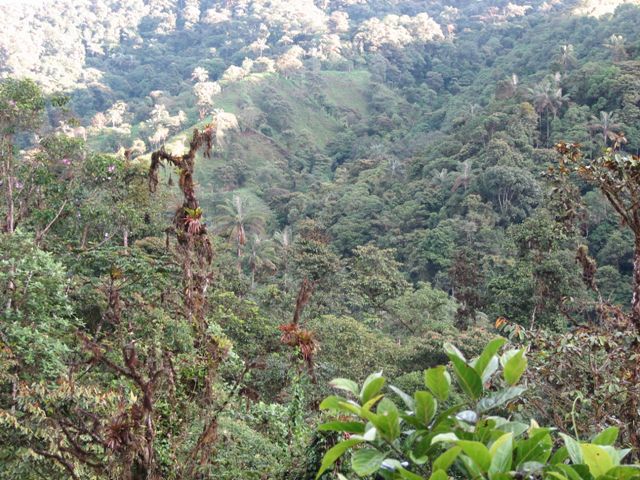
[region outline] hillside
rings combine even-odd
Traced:
[[[168,480],[456,479],[637,480],[640,456],[640,188],[640,7],[636,1],[504,0],[70,0],[25,2],[0,1],[0,196],[0,479]]]

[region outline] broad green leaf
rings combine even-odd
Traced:
[[[513,433],[507,433],[498,438],[491,446],[489,450],[491,457],[491,462],[489,470],[489,475],[491,479],[494,474],[507,472],[511,469],[513,453]]]
[[[473,460],[469,457],[465,455],[460,455],[459,459],[464,466],[467,472],[467,476],[461,478],[478,479],[485,479],[484,473]]]
[[[522,387],[510,387],[494,393],[492,395],[483,398],[478,402],[477,407],[478,413],[483,413],[497,407],[501,406],[514,399],[519,397],[526,389]]]
[[[362,409],[368,411],[370,411],[377,402],[385,396],[381,394],[376,396],[375,396],[370,399],[365,403],[363,404]]]
[[[355,396],[358,397],[359,393],[359,389],[357,384],[353,381],[348,379],[342,378],[336,378],[331,381],[330,384],[332,387],[350,392]]]
[[[360,399],[362,403],[365,403],[373,397],[377,395],[383,387],[386,380],[382,376],[382,372],[378,372],[368,376],[363,385],[362,389],[360,393]]]
[[[351,463],[353,470],[356,474],[362,477],[372,475],[380,469],[385,458],[385,454],[375,449],[369,448],[363,448],[365,449],[360,449],[354,452],[352,456]]]
[[[610,470],[603,476],[598,479],[607,480],[640,480],[640,466],[634,465],[635,466],[628,465],[623,466],[617,466]]]
[[[444,343],[443,347],[446,354],[450,357],[453,355],[461,360],[466,363],[466,359],[460,350],[452,344],[447,342],[448,343]]]
[[[503,375],[506,382],[513,386],[519,381],[527,366],[527,360],[524,354],[526,350],[520,349],[514,354],[509,356],[509,357],[503,364]]]
[[[324,456],[320,469],[316,476],[316,480],[340,458],[347,450],[363,441],[356,439],[350,439],[337,444],[329,450],[327,452]]]
[[[573,464],[583,464],[584,462],[581,448],[579,443],[571,437],[565,434],[561,433],[559,434],[564,441],[566,449]]]
[[[327,397],[320,403],[319,408],[321,410],[328,410],[345,411],[341,404],[347,400],[342,397],[332,395]]]
[[[425,391],[416,391],[414,394],[415,414],[416,418],[426,427],[435,415],[437,408],[437,402],[431,394]]]
[[[343,401],[339,403],[341,410],[347,412],[352,413],[359,416],[363,416],[362,411],[363,411],[362,407],[361,407],[354,402],[350,401]]]
[[[520,440],[516,445],[516,468],[519,468],[523,463],[532,462],[546,463],[552,452],[553,442],[551,437],[547,430],[542,430],[525,440]]]
[[[435,429],[443,423],[450,421],[450,418],[460,411],[466,405],[462,404],[457,404],[439,413],[433,421],[432,428]]]
[[[449,433],[444,433],[435,435],[432,439],[431,441],[431,445],[433,445],[437,443],[446,442],[450,443],[452,442],[456,442],[460,439],[456,436],[456,434],[452,432],[447,432]]]
[[[401,398],[405,404],[408,410],[414,410],[415,407],[413,398],[409,395],[400,389],[394,386],[390,386],[389,388]]]
[[[429,478],[429,480],[448,480],[448,476],[445,471],[441,470],[435,470]]]
[[[602,446],[591,444],[580,444],[580,446],[585,464],[588,466],[590,471],[595,478],[605,474],[615,466],[611,457],[608,453]]]
[[[358,422],[351,422],[331,421],[320,425],[317,430],[324,431],[328,431],[345,432],[359,434],[363,434],[365,431],[365,424]]]
[[[495,356],[500,348],[506,343],[506,339],[499,337],[491,341],[485,348],[482,353],[477,359],[474,363],[473,367],[481,378],[485,381],[489,378],[484,379],[484,373],[488,366],[490,365],[491,361]]]
[[[425,371],[425,385],[430,390],[437,400],[444,401],[448,399],[451,381],[451,377],[444,366],[439,366],[437,367],[431,368]]]
[[[518,422],[512,421],[514,422],[506,422],[503,424],[496,426],[497,429],[506,433],[512,432],[515,438],[520,436],[525,432],[526,432],[529,427],[526,423]]]
[[[489,450],[485,445],[476,441],[458,440],[457,445],[461,447],[464,453],[473,460],[478,467],[482,472],[486,472],[489,468],[491,464],[491,456]]]
[[[567,479],[571,480],[584,480],[582,476],[576,471],[573,465],[557,464],[554,468],[562,472]]]
[[[439,470],[447,471],[463,449],[459,446],[454,446],[449,449],[440,455],[433,463],[432,468],[434,471]]]
[[[377,411],[377,415],[379,423],[375,426],[382,432],[380,432],[387,440],[392,442],[400,436],[400,419],[399,412],[395,404],[389,398],[385,398],[378,404]]]
[[[601,432],[593,438],[592,443],[596,445],[614,445],[618,437],[619,432],[619,428],[615,427],[609,427]]]
[[[456,377],[456,379],[462,389],[471,399],[476,400],[481,397],[483,391],[483,387],[481,379],[477,372],[463,361],[454,355],[448,355],[453,364]]]
[[[354,434],[351,438],[358,439],[360,439],[367,442],[374,442],[377,436],[377,428],[371,424],[369,424],[370,428],[365,431],[363,435],[358,435]]]
[[[549,476],[559,480],[568,480],[568,478],[564,475],[561,474],[557,472],[549,471],[551,472],[546,472],[547,477],[549,477]]]
[[[422,477],[411,472],[402,467],[401,466],[398,470],[399,473],[401,478],[407,480],[424,480],[423,477]]]
[[[385,466],[391,468],[400,475],[400,478],[408,480],[425,480],[420,476],[415,474],[405,469],[398,460],[394,459],[387,459],[383,462]]]
[[[569,455],[568,450],[566,446],[562,446],[557,450],[553,454],[549,461],[550,466],[551,465],[555,465],[560,463],[564,463],[569,457]]]

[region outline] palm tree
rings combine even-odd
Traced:
[[[252,234],[250,241],[250,252],[248,261],[251,274],[251,290],[255,289],[255,282],[256,272],[263,270],[267,270],[273,273],[277,270],[275,263],[276,253],[273,241],[269,239],[264,239],[257,234]]]
[[[607,43],[604,43],[604,46],[612,52],[613,58],[615,62],[621,61],[627,58],[627,54],[625,44],[625,40],[624,36],[620,35],[613,34],[609,38]]]
[[[506,99],[511,98],[518,93],[519,85],[519,80],[518,76],[514,73],[499,83],[496,90],[496,97],[500,99]]]
[[[433,182],[436,185],[441,188],[448,180],[450,173],[446,168],[444,168],[439,171],[435,170],[432,172],[432,176]]]
[[[562,89],[558,84],[557,80],[553,83],[547,79],[537,84],[532,88],[529,89],[529,94],[535,109],[540,117],[540,123],[541,125],[543,116],[546,112],[546,128],[547,132],[546,137],[548,143],[550,135],[550,120],[549,114],[550,112],[555,120],[558,112],[562,106],[570,98],[566,95],[563,96]]]
[[[576,58],[574,54],[574,46],[571,44],[560,45],[560,51],[556,57],[556,60],[562,69],[563,72],[565,72],[576,63]]]
[[[618,137],[614,130],[620,129],[620,125],[616,121],[616,117],[615,113],[602,111],[601,110],[599,118],[594,116],[591,117],[592,121],[588,128],[593,131],[601,131],[604,144],[606,147],[609,140],[615,141]]]
[[[238,270],[241,271],[241,263],[242,251],[247,242],[247,231],[254,233],[260,234],[264,232],[265,222],[265,215],[263,211],[249,208],[247,200],[237,195],[233,195],[233,197],[224,204],[220,206],[221,214],[214,219],[218,226],[216,230],[224,235],[228,235],[236,244],[238,263]]]
[[[288,269],[289,255],[290,255],[293,243],[293,236],[291,226],[287,226],[281,231],[275,232],[274,239],[277,245],[277,249],[279,250],[282,261],[284,289],[286,293],[288,289]]]
[[[464,186],[465,193],[470,183],[471,177],[471,169],[473,162],[470,158],[462,162],[462,167],[458,173],[456,177],[453,185],[451,191],[456,192],[460,186]]]

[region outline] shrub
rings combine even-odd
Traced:
[[[383,392],[386,381],[380,372],[370,375],[361,386],[343,377],[331,381],[332,387],[346,392],[346,397],[331,395],[319,407],[335,415],[335,419],[320,426],[318,430],[339,432],[344,438],[326,453],[316,478],[320,477],[347,452],[351,452],[351,471],[361,477],[376,475],[383,479],[432,480],[445,480],[450,477],[497,480],[513,478],[536,478],[565,480],[620,479],[640,479],[640,466],[620,465],[629,450],[612,447],[618,436],[618,428],[610,427],[586,442],[559,433],[564,445],[556,449],[555,429],[542,427],[533,419],[526,423],[495,415],[508,410],[526,389],[517,385],[527,366],[526,349],[513,349],[497,354],[506,341],[497,337],[487,345],[481,355],[469,362],[454,345],[445,344],[444,349],[451,363],[453,375],[463,395],[463,402],[450,405],[451,376],[446,366],[432,367],[424,372],[425,390],[417,390],[412,396],[393,386],[389,387],[404,404],[400,406]],[[339,479],[346,480],[345,476],[338,474]]]

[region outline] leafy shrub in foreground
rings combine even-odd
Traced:
[[[389,387],[404,404],[400,407],[393,400],[381,392],[386,381],[380,372],[370,375],[361,387],[351,380],[339,378],[332,381],[332,386],[347,393],[347,397],[328,396],[319,407],[335,414],[336,419],[320,426],[319,430],[341,432],[344,439],[326,452],[317,479],[347,452],[351,452],[351,471],[361,477],[378,476],[375,478],[417,480],[445,480],[450,477],[496,480],[534,478],[566,480],[593,480],[640,479],[640,466],[620,465],[630,449],[618,449],[613,446],[618,436],[618,428],[608,428],[586,443],[559,432],[563,445],[556,449],[555,429],[539,426],[535,420],[525,423],[492,414],[520,396],[525,389],[517,385],[527,366],[525,349],[508,350],[498,355],[506,340],[498,338],[490,342],[478,358],[468,361],[454,345],[445,344],[444,349],[451,362],[454,377],[463,394],[464,401],[443,410],[438,407],[450,398],[451,376],[445,365],[425,370],[424,381],[427,390],[416,391],[412,396],[395,387]],[[487,385],[501,386],[497,389],[488,390]]]

